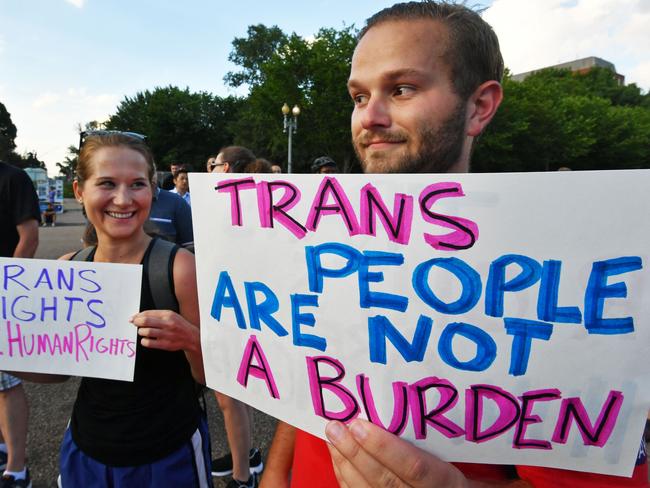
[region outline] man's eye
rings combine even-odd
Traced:
[[[365,95],[355,95],[352,97],[355,105],[361,105],[366,103],[367,101],[367,96]]]
[[[399,86],[395,88],[394,95],[397,96],[407,96],[412,94],[415,90],[413,87],[407,86]]]

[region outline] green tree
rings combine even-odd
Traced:
[[[329,155],[348,170],[354,169],[356,162],[350,141],[349,122],[352,106],[346,87],[351,58],[356,41],[356,31],[352,26],[339,30],[322,28],[311,41],[294,34],[284,37],[284,42],[279,42],[272,53],[249,60],[241,60],[241,65],[251,73],[247,79],[250,86],[250,93],[232,128],[236,143],[249,147],[257,154],[284,165],[287,155],[287,136],[283,133],[281,107],[285,101],[291,106],[297,104],[302,109],[298,121],[298,131],[294,139],[293,150],[294,172],[307,172],[311,162],[316,156]],[[239,42],[233,52],[242,55]],[[258,41],[254,36],[247,40],[253,45]],[[255,66],[255,74],[250,70],[249,66]]]
[[[11,117],[4,104],[0,103],[0,160],[9,161],[12,157],[16,146],[14,142],[17,134],[17,127],[12,123]]]
[[[182,89],[171,86],[138,93],[132,97],[125,97],[118,107],[116,113],[109,118],[105,125],[107,129],[132,131],[145,134],[159,167],[164,168],[171,162],[179,162],[203,170],[205,161],[209,155],[215,153],[219,148],[232,142],[232,136],[226,124],[233,119],[241,104],[240,99],[233,97],[221,98],[205,92],[191,93],[188,88]]]
[[[66,181],[71,181],[74,177],[76,169],[78,159],[79,151],[77,145],[71,145],[67,147],[68,154],[62,162],[57,162],[56,166],[59,170],[59,174],[64,177]]]
[[[504,102],[478,145],[473,162],[475,171],[542,171],[555,170],[562,165],[575,169],[650,168],[650,109],[643,94],[636,85],[620,86],[610,71],[599,68],[583,74],[574,74],[567,70],[551,70],[539,71],[522,82],[515,82],[507,76],[504,81]]]
[[[244,84],[253,85],[259,85],[264,79],[263,65],[287,42],[287,37],[278,26],[267,27],[262,24],[248,26],[247,37],[243,38],[236,38],[232,41],[233,49],[228,57],[229,61],[241,67],[241,71],[235,72],[228,72],[224,78],[225,83],[233,87],[238,87]]]

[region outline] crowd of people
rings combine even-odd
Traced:
[[[634,476],[626,478],[539,467],[448,463],[361,419],[347,425],[334,421],[326,427],[329,444],[287,424],[279,423],[266,463],[251,438],[251,407],[219,392],[213,392],[223,413],[230,453],[211,460],[206,414],[198,399],[204,379],[193,244],[188,167],[174,162],[170,174],[158,185],[153,157],[142,135],[112,131],[93,131],[82,134],[74,193],[88,218],[83,250],[66,254],[60,259],[143,264],[140,312],[131,319],[138,335],[134,382],[127,382],[83,377],[61,447],[59,484],[64,487],[209,487],[213,476],[231,476],[230,488],[254,487],[271,488],[392,486],[431,487],[501,486],[570,487],[649,486],[645,442],[641,442]],[[504,63],[492,28],[475,12],[461,5],[427,1],[397,4],[372,16],[360,33],[352,61],[348,89],[354,104],[351,122],[352,141],[363,170],[368,173],[430,173],[469,172],[473,145],[494,116],[504,96],[500,85]],[[32,183],[20,171],[0,163],[0,256],[32,257],[38,244],[39,203],[27,189]],[[0,468],[5,469],[0,487],[28,487],[31,483],[25,460],[28,405],[19,378],[0,372]],[[228,146],[206,160],[206,171],[227,173],[280,173],[282,168],[239,146]],[[171,305],[162,311],[147,265],[155,249],[163,250],[163,279]],[[326,155],[313,159],[312,173],[326,174],[340,171],[335,161]],[[28,380],[48,382],[64,381],[66,377],[41,374],[21,374]]]

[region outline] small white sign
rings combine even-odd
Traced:
[[[129,322],[130,317],[139,312],[142,269],[139,265],[32,259],[0,258],[0,366],[2,370],[72,375],[133,381],[137,334],[136,327]]]

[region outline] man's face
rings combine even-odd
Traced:
[[[229,167],[229,163],[228,162],[224,162],[222,153],[219,153],[217,157],[215,159],[212,168],[212,172],[215,173],[224,173],[228,172]]]
[[[329,166],[324,166],[320,168],[319,173],[322,174],[331,174],[338,173],[338,169],[336,166],[332,166],[328,165]]]
[[[183,194],[189,191],[189,187],[188,176],[186,172],[179,172],[173,180],[175,185],[176,190]]]
[[[170,163],[170,170],[172,174],[175,174],[178,170],[180,168],[180,164],[176,163],[172,163],[171,165]]]
[[[464,144],[472,144],[465,134],[466,116],[466,104],[453,90],[449,67],[442,57],[449,45],[446,26],[432,20],[388,21],[372,27],[360,41],[353,55],[348,90],[355,103],[351,123],[353,144],[364,171],[370,173],[433,172],[468,171],[468,151],[464,151]]]

